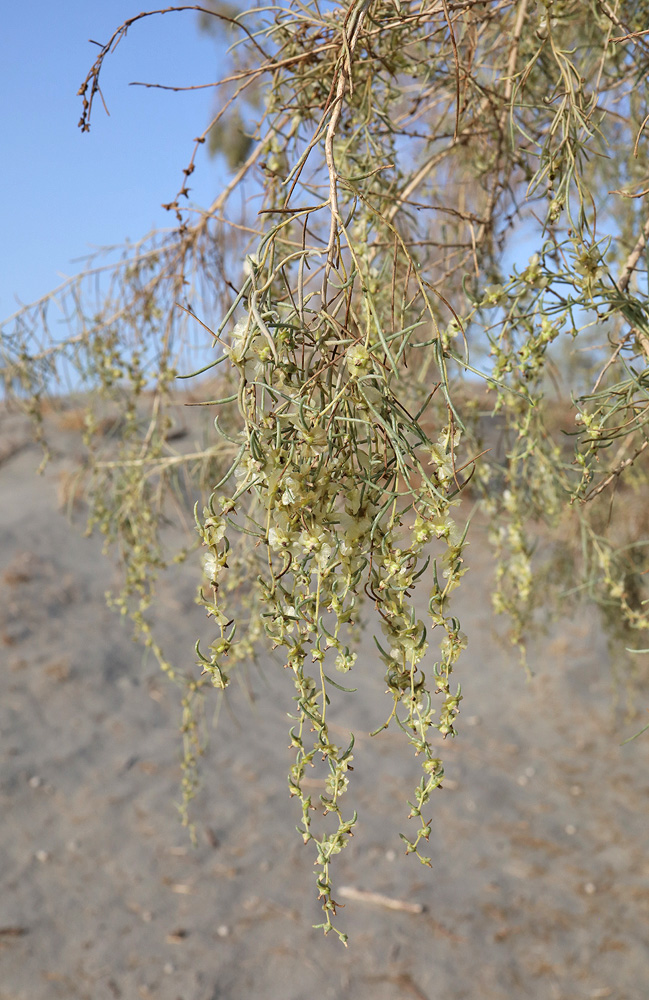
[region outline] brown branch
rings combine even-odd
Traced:
[[[330,119],[325,136],[325,157],[329,178],[331,221],[330,232],[327,250],[327,266],[325,273],[323,291],[323,302],[326,302],[326,285],[328,269],[332,266],[337,229],[340,222],[340,216],[338,202],[338,176],[334,160],[333,141],[340,118],[346,90],[351,85],[352,73],[352,58],[365,18],[371,0],[353,0],[342,27],[343,48],[348,62],[347,68],[342,62]],[[348,35],[348,25],[351,30]]]
[[[461,88],[460,67],[459,54],[456,40],[447,0],[441,0],[444,11],[445,18],[449,29],[451,43],[453,51],[455,70],[456,102],[456,107],[454,133],[454,140],[457,140],[459,131],[460,110],[461,96]]]
[[[290,56],[283,59],[270,59],[264,64],[253,69],[242,70],[229,76],[210,83],[191,86],[180,87],[133,81],[128,85],[169,90],[178,92],[190,90],[206,89],[223,85],[253,76],[257,77],[265,72],[272,71],[299,63],[303,61],[312,59],[316,56],[337,46],[335,42],[328,42],[307,51]]]
[[[83,108],[79,126],[83,132],[89,132],[94,97],[99,92],[99,78],[104,61],[107,55],[113,52],[126,35],[130,27],[141,19],[155,15],[174,12],[195,11],[209,15],[231,24],[239,28],[259,51],[267,62],[272,62],[271,58],[260,45],[253,33],[236,19],[211,9],[196,5],[182,5],[142,12],[126,20],[115,30],[107,43],[102,46],[98,56],[77,93],[83,100]],[[88,97],[88,88],[91,92]]]
[[[623,267],[617,282],[618,287],[621,291],[626,292],[633,272],[644,249],[649,239],[649,216],[648,216],[643,227],[642,232],[635,245],[628,257]]]
[[[633,464],[649,445],[649,439],[645,439],[643,443],[630,458],[623,461],[611,472],[607,478],[591,491],[583,498],[583,502],[585,503],[593,499],[605,490],[608,485],[622,474],[624,470]]]

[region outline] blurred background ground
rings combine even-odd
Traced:
[[[234,686],[213,735],[193,813],[199,841],[194,849],[178,819],[180,710],[176,691],[131,640],[129,627],[105,606],[104,593],[115,577],[97,538],[86,539],[58,507],[77,444],[64,427],[43,478],[33,475],[41,457],[21,416],[0,414],[0,758],[0,1000],[102,1000],[144,998],[159,1000],[305,1000],[314,996],[372,1000],[519,1000],[645,1000],[649,986],[649,858],[647,840],[649,738],[620,745],[647,721],[625,717],[624,698],[613,687],[610,655],[596,615],[585,610],[557,626],[530,650],[531,681],[502,641],[489,602],[491,558],[477,523],[458,609],[471,642],[460,668],[464,699],[457,740],[443,746],[448,782],[431,802],[433,871],[404,856],[398,833],[407,829],[407,798],[418,779],[418,765],[397,732],[368,737],[390,712],[372,639],[365,637],[354,673],[358,693],[335,707],[342,740],[356,732],[355,767],[349,798],[361,816],[358,833],[336,864],[335,883],[423,905],[419,915],[349,899],[338,923],[351,935],[348,950],[310,927],[321,919],[312,876],[313,856],[295,830],[300,810],[287,794],[288,721],[293,688],[278,662],[262,662],[248,685]],[[197,559],[164,584],[157,612],[168,651],[179,663],[193,663],[193,642],[205,627],[202,611],[194,604]]]

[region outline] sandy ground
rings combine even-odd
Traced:
[[[461,670],[465,698],[458,739],[444,748],[449,781],[431,804],[433,872],[404,855],[398,831],[407,829],[405,800],[419,771],[398,733],[368,739],[389,710],[369,636],[355,669],[358,694],[339,709],[339,725],[358,734],[352,795],[362,817],[357,835],[337,863],[336,883],[423,905],[419,914],[391,910],[371,902],[349,900],[339,922],[351,936],[348,950],[310,927],[321,918],[312,881],[312,854],[295,831],[299,807],[287,797],[287,712],[291,706],[290,679],[270,659],[253,678],[254,703],[236,685],[216,728],[194,812],[199,845],[192,849],[175,808],[180,780],[177,696],[102,600],[114,571],[100,555],[100,541],[88,539],[57,510],[57,483],[75,447],[61,436],[60,452],[41,479],[33,477],[39,456],[20,417],[0,417],[0,760],[0,1000],[138,1000],[302,1000],[332,997],[354,1000],[587,1000],[644,1000],[649,994],[649,738],[619,745],[643,723],[614,712],[609,655],[595,616],[583,611],[531,650],[537,676],[527,682],[515,656],[498,641],[489,605],[489,552],[476,533],[469,560],[473,572],[458,607],[471,641]],[[159,605],[169,651],[181,662],[192,662],[194,638],[204,627],[191,570],[184,567],[165,588]]]

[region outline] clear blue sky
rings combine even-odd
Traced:
[[[0,320],[15,312],[18,302],[32,302],[80,268],[74,261],[96,248],[142,237],[155,226],[170,226],[174,218],[160,207],[175,196],[191,152],[193,138],[204,130],[217,97],[213,89],[179,94],[128,86],[133,80],[179,85],[207,83],[218,77],[219,53],[214,39],[199,32],[196,12],[182,12],[147,18],[135,24],[105,65],[100,84],[111,116],[96,102],[91,132],[83,135],[77,126],[82,106],[76,92],[99,51],[88,39],[105,42],[124,19],[145,10],[156,9],[156,4],[143,5],[141,0],[107,0],[103,2],[16,0],[3,5],[0,20],[0,177],[1,217]],[[220,187],[220,167],[204,155],[191,179],[193,201],[208,204]]]

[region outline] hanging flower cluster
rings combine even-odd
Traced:
[[[242,423],[241,446],[230,492],[215,491],[197,523],[205,549],[203,567],[208,585],[202,588],[201,600],[220,632],[208,651],[200,653],[204,669],[218,689],[227,686],[237,657],[237,598],[224,589],[234,534],[252,536],[250,584],[257,594],[265,635],[273,647],[283,650],[285,666],[293,675],[296,707],[290,737],[297,757],[289,778],[290,792],[302,801],[303,840],[315,843],[327,931],[335,910],[329,864],[352,834],[357,814],[344,814],[341,798],[347,788],[353,755],[353,735],[346,747],[331,740],[328,722],[329,689],[343,687],[335,676],[352,673],[357,656],[350,647],[361,600],[370,598],[380,618],[377,661],[393,703],[388,720],[400,726],[423,761],[423,773],[410,812],[420,823],[415,836],[406,840],[407,851],[430,863],[419,849],[431,830],[423,811],[432,790],[442,782],[443,767],[431,744],[431,729],[452,736],[462,694],[451,686],[451,672],[467,641],[447,602],[463,573],[464,534],[450,515],[458,492],[455,469],[460,434],[451,415],[434,443],[399,401],[400,377],[387,342],[373,330],[372,302],[349,300],[350,317],[344,327],[330,312],[277,308],[272,293],[276,279],[291,263],[272,267],[269,241],[250,262],[251,277],[242,304],[248,315],[238,320],[223,349],[238,373],[238,386],[228,405],[237,405]],[[334,822],[313,827],[314,804],[302,784],[306,769],[318,760],[327,764],[326,789],[319,804]],[[413,587],[425,576],[430,582],[430,620],[420,620],[412,600]],[[439,629],[438,660],[424,673],[421,662]],[[390,334],[392,345],[407,340],[407,331]],[[442,548],[431,560],[431,542]],[[364,308],[366,334],[359,333]]]

